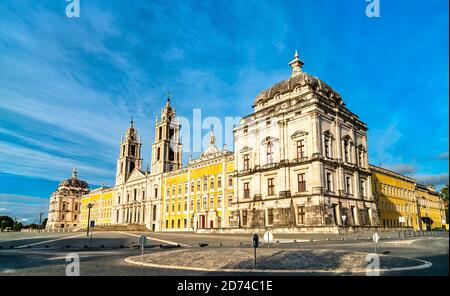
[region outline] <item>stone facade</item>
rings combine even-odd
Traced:
[[[296,52],[294,59],[290,64],[292,68],[292,74],[290,78],[276,84],[257,95],[253,105],[254,113],[244,117],[234,131],[236,172],[235,177],[235,194],[230,225],[237,228],[254,227],[308,227],[344,225],[363,226],[377,225],[376,205],[372,194],[370,174],[367,156],[367,126],[353,113],[347,109],[340,95],[324,82],[313,76],[302,71],[303,63]]]

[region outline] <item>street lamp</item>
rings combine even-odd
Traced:
[[[93,206],[93,204],[92,203],[88,203],[87,207],[88,209],[88,214],[87,229],[87,236],[89,236],[90,220],[90,213],[91,209]]]
[[[42,217],[43,213],[41,210],[40,214],[39,223],[38,233],[40,233],[41,229],[42,221]]]

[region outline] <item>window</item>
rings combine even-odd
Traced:
[[[160,153],[161,155],[160,151],[161,153],[160,149],[161,150],[159,146],[157,149],[157,158],[156,156],[158,162],[160,159]]]
[[[75,203],[75,211],[78,211],[78,203]],[[76,219],[76,218],[75,217],[75,219]]]
[[[165,220],[165,228],[168,228],[168,220]]]
[[[207,199],[205,196],[203,199],[203,208],[206,209],[207,207]]]
[[[298,140],[297,143],[297,158],[299,158],[300,159],[304,157],[304,150],[305,146],[304,144],[304,140]]]
[[[268,181],[268,195],[271,196],[269,195],[273,195],[275,194],[274,185],[274,180],[273,178],[269,178]]]
[[[66,210],[66,204],[65,201],[62,205],[62,210]]]
[[[233,186],[233,181],[232,176],[228,176],[228,186]]]
[[[158,140],[161,140],[162,138],[162,128],[160,125],[158,135]]]
[[[244,170],[248,170],[249,168],[249,154],[245,154],[243,157],[244,161]]]
[[[171,223],[171,228],[174,228],[174,220],[172,218]]]
[[[170,212],[169,211],[169,203],[170,202],[166,201],[166,213]]]
[[[230,206],[232,203],[233,197],[234,196],[230,195],[228,197],[228,205]]]
[[[324,150],[325,157],[329,158],[330,156],[330,138],[326,136],[324,140],[324,149],[325,151]]]
[[[200,180],[198,180],[197,183],[197,191],[200,191]]]
[[[175,186],[172,186],[172,195],[175,196],[175,192],[176,192]]]
[[[267,164],[272,164],[273,162],[273,146],[272,142],[269,141],[267,144]]]
[[[134,156],[135,156],[136,152],[135,145],[131,145],[131,155]]]
[[[244,198],[250,198],[250,192],[249,183],[247,182],[248,183],[244,183]]]
[[[184,223],[183,224],[184,228],[187,228],[188,224],[187,226],[187,219],[184,219]]]
[[[184,211],[187,211],[188,209],[188,203],[186,199],[184,202]]]
[[[210,209],[214,209],[214,199],[212,196],[210,199]]]
[[[175,210],[175,204],[176,203],[172,202],[172,212],[176,211]]]
[[[180,200],[178,200],[177,207],[178,212],[181,211],[181,204]]]
[[[333,191],[332,188],[332,174],[329,172],[327,172],[326,175],[326,187],[327,191]]]
[[[217,187],[220,188],[222,187],[222,183],[221,178],[222,180],[221,176],[218,176],[217,181]]]
[[[248,126],[245,126],[243,130],[243,133],[246,134],[248,133]]]
[[[61,220],[64,221],[65,219],[65,214],[62,214],[61,216]]]
[[[184,193],[187,194],[188,192],[188,183],[185,183],[184,186]]]
[[[247,225],[247,210],[243,210],[242,213],[242,225],[245,226]]]
[[[200,208],[200,199],[197,199],[196,208],[196,210],[199,210]]]
[[[351,178],[350,176],[346,176],[346,192],[347,194],[351,194]]]
[[[218,207],[221,207],[222,197],[223,196],[219,195],[217,197],[217,201]]]
[[[361,196],[365,196],[366,195],[365,192],[365,180],[360,180],[360,192]]]
[[[303,206],[298,206],[298,224],[305,224],[305,207]]]
[[[274,216],[273,209],[268,209],[268,225],[273,225],[274,221]]]
[[[177,219],[177,228],[180,228],[181,227],[180,223],[181,223],[180,219]]]
[[[194,182],[191,182],[191,192],[194,192]]]
[[[300,173],[302,174],[298,174],[298,192],[305,192],[306,190],[306,184],[305,173]]]
[[[158,196],[158,188],[154,188],[154,197],[157,198]]]
[[[205,177],[203,181],[203,190],[206,191],[207,189],[207,177]]]
[[[211,178],[210,181],[210,189],[213,190],[214,188],[214,178]]]
[[[145,200],[145,191],[142,191],[142,200]]]
[[[76,215],[74,215],[74,220],[76,220],[78,216]]]
[[[182,189],[181,185],[178,185],[178,195],[181,195],[182,191]]]

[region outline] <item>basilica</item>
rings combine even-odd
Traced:
[[[243,117],[234,129],[234,151],[218,147],[213,129],[209,133],[209,146],[195,159],[190,159],[184,168],[182,162],[182,144],[180,138],[181,126],[169,97],[159,116],[155,120],[155,135],[151,151],[151,167],[143,167],[141,138],[132,121],[121,139],[117,161],[115,186],[110,188],[103,187],[89,192],[86,182],[78,180],[75,172],[71,179],[65,180],[51,197],[48,228],[68,228],[87,227],[89,220],[95,220],[96,225],[143,225],[151,231],[253,231],[257,229],[273,229],[277,231],[291,231],[338,232],[342,225],[355,230],[379,226],[381,214],[378,203],[398,200],[387,195],[373,194],[372,189],[378,190],[379,173],[395,175],[379,169],[376,183],[372,184],[372,168],[368,160],[367,125],[348,109],[340,94],[323,81],[303,71],[303,64],[296,50],[293,60],[289,64],[291,68],[290,77],[260,92],[253,102],[253,112]],[[421,213],[418,206],[415,213],[397,212],[389,216],[398,218],[405,214],[414,214],[420,228]],[[436,211],[431,214],[434,218],[443,217],[443,204],[436,201]],[[415,190],[408,187],[409,198],[416,198]]]

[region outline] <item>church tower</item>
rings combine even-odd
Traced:
[[[155,140],[152,146],[152,173],[155,174],[176,170],[182,168],[182,145],[180,141],[180,121],[175,119],[175,110],[170,103],[170,97],[168,97],[166,105],[161,112],[161,119],[156,118],[155,129]]]
[[[137,132],[134,126],[133,120],[131,120],[130,127],[127,129],[125,137],[121,139],[120,151],[120,155],[117,161],[116,184],[120,184],[124,183],[131,174],[135,168],[141,169],[142,165],[141,152],[141,141],[140,137],[138,138]]]

